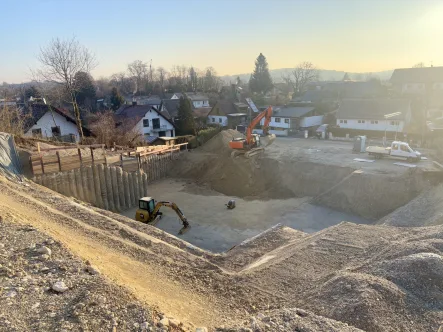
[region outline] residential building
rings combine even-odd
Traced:
[[[273,108],[273,116],[271,117],[271,121],[269,125],[270,129],[270,132],[279,136],[287,136],[303,128],[306,128],[322,124],[323,115],[318,116],[315,111],[315,107],[307,106],[302,107],[286,106],[277,106]],[[264,118],[261,122],[261,125],[264,125]]]
[[[130,126],[144,136],[146,142],[150,142],[153,137],[175,137],[175,126],[171,120],[164,115],[155,107],[148,105],[132,105],[130,106],[126,105],[121,108],[116,116],[120,123],[126,122],[130,122]]]
[[[136,96],[128,95],[130,96],[125,96],[125,103],[128,105],[134,104],[139,105],[144,105],[153,106],[158,108],[160,105],[162,100],[158,95],[144,96]]]
[[[236,124],[239,120],[238,119],[234,120],[235,116],[231,116],[231,125],[228,120],[229,115],[234,114],[242,114],[245,119],[248,114],[248,105],[244,103],[240,102],[234,102],[230,100],[219,100],[210,111],[207,116],[207,123],[210,124],[222,126],[224,127],[235,128],[234,121]]]
[[[178,113],[179,99],[163,99],[159,108],[160,112],[166,117],[167,117],[172,120],[176,118]]]
[[[423,95],[426,93],[436,92],[440,94],[443,92],[443,67],[425,67],[421,68],[409,68],[395,69],[391,77],[390,81],[394,90],[398,94],[414,94]]]
[[[173,99],[180,99],[180,97],[185,96],[191,100],[194,108],[197,108],[210,107],[209,101],[209,97],[205,95],[198,93],[190,92],[186,92],[188,93],[174,93],[174,95],[170,98]]]
[[[353,129],[363,131],[374,131],[403,132],[411,119],[411,102],[407,99],[344,99],[341,103],[338,109],[336,118],[336,124],[341,128]],[[386,119],[385,115],[391,114],[399,112],[399,115]]]
[[[29,121],[26,121],[25,128],[25,136],[30,136],[48,138],[55,138],[66,141],[72,141],[79,142],[80,138],[75,119],[68,112],[47,104],[34,103],[29,105],[26,109],[29,111],[30,117]],[[84,136],[91,136],[92,134],[88,128],[82,127]]]

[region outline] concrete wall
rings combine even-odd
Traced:
[[[83,201],[104,209],[117,212],[126,210],[137,205],[140,198],[144,196],[148,196],[148,183],[165,177],[168,169],[175,158],[177,154],[167,154],[169,155],[151,156],[141,160],[141,170],[134,172],[129,172],[123,171],[119,166],[106,166],[102,164],[84,167],[70,171],[55,173],[36,175],[33,179],[36,183],[67,196],[71,196]]]

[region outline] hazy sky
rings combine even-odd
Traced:
[[[252,72],[255,57],[261,52],[266,56],[271,69],[295,66],[298,62],[307,60],[324,69],[332,69],[353,72],[372,72],[402,67],[409,67],[418,62],[443,66],[443,0],[186,0],[119,0],[74,0],[22,0],[18,1],[0,0],[0,82],[22,82],[30,79],[29,69],[39,65],[35,59],[40,47],[46,45],[53,37],[68,38],[75,36],[96,55],[100,65],[93,72],[95,78],[126,70],[128,62],[138,59],[153,63],[154,67],[161,66],[168,68],[175,64],[191,65],[201,69],[212,65],[220,75]]]

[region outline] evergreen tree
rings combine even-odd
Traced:
[[[198,79],[197,74],[194,68],[192,66],[189,71],[189,77],[188,90],[190,90],[194,92],[197,90],[198,84]]]
[[[86,107],[95,108],[96,88],[92,76],[85,72],[77,72],[74,77],[75,84],[76,90],[76,100],[79,105]]]
[[[266,58],[261,52],[255,62],[255,68],[253,73],[250,78],[249,85],[252,92],[260,93],[263,94],[267,92],[272,89],[273,85],[270,75]]]
[[[116,87],[113,87],[111,91],[110,99],[111,105],[112,110],[116,111],[124,102],[124,97],[120,95]]]
[[[193,111],[191,102],[189,99],[182,96],[179,101],[177,120],[177,128],[180,135],[195,134],[195,124],[193,115]]]

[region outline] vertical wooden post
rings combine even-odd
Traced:
[[[120,156],[120,165],[123,170],[123,153],[121,153]]]
[[[80,166],[84,165],[83,164],[82,159],[81,150],[82,149],[78,148],[78,155],[80,163]]]
[[[114,151],[118,150],[116,148],[116,142],[113,142],[113,147]]]
[[[138,170],[142,169],[141,168],[141,160],[140,153],[137,153],[136,155],[138,166]]]
[[[104,158],[105,162],[105,165],[108,166],[107,158],[106,149],[103,149]]]
[[[40,144],[41,143],[37,142],[37,150],[40,155],[41,150],[40,152]]]
[[[32,157],[30,156],[29,158],[30,168],[32,172],[33,175],[35,175],[32,162]]]
[[[56,152],[59,168],[60,173],[62,171],[62,167],[61,162],[59,151]]]
[[[43,175],[44,173],[44,166],[43,157],[44,156],[40,155],[40,161],[42,172]]]
[[[92,166],[94,163],[94,156],[93,149],[94,148],[90,147],[91,156]]]

